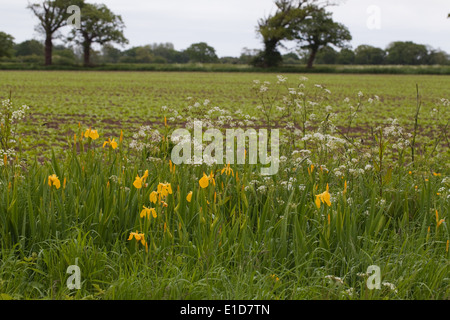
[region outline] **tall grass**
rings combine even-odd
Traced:
[[[334,139],[327,134],[332,116],[308,109],[308,114],[315,112],[325,131],[306,133],[309,151],[301,150],[303,143],[283,144],[279,174],[269,177],[260,176],[260,165],[230,165],[234,172],[222,172],[224,165],[210,164],[174,166],[170,161],[172,128],[169,124],[160,128],[161,135],[137,151],[129,140],[115,137],[119,143],[116,149],[102,143],[110,137],[87,138],[87,128],[78,127],[76,135],[68,139],[66,150],[44,163],[22,163],[20,157],[6,158],[0,169],[0,293],[2,298],[73,299],[446,299],[450,298],[448,241],[450,237],[448,226],[450,208],[448,166],[419,154],[415,155],[415,166],[398,162],[399,152],[388,132],[394,130],[391,126],[375,131],[369,147]],[[366,269],[371,265],[379,265],[384,283],[381,290],[368,290]],[[68,290],[66,268],[76,262],[81,269],[82,285],[81,290]],[[170,183],[172,192],[152,203],[151,196],[161,183]],[[328,187],[332,204],[317,206],[316,197]],[[215,176],[204,189],[199,182],[204,173]],[[145,244],[128,236],[135,231],[144,234]],[[140,216],[144,206],[155,209],[157,215]],[[55,174],[61,183],[59,188],[48,181]],[[148,173],[139,189],[133,183],[145,176],[146,169]],[[448,146],[439,146],[445,161]],[[298,158],[299,152],[307,155]]]

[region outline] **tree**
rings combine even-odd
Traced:
[[[28,7],[40,21],[40,23],[37,28],[39,32],[45,35],[45,65],[51,65],[52,63],[53,40],[57,31],[67,24],[67,20],[71,14],[67,12],[67,8],[72,5],[76,5],[83,8],[84,0],[47,0],[42,2],[42,4],[38,3],[29,4]]]
[[[18,44],[16,44],[14,48],[15,52],[15,56],[19,57],[20,56],[29,56],[33,55],[38,56],[44,56],[45,49],[43,44],[42,43],[38,41],[33,39],[34,40],[27,40]]]
[[[0,32],[0,58],[4,56],[9,57],[11,57],[13,52],[14,42],[14,38],[10,35],[6,33],[2,32]]]
[[[257,49],[250,49],[246,47],[244,47],[241,52],[241,54],[239,58],[240,62],[244,64],[251,64],[254,59],[261,54],[261,51]]]
[[[108,63],[117,63],[122,55],[122,51],[116,48],[110,44],[105,44],[102,48],[102,61]]]
[[[70,36],[69,35],[68,40],[82,46],[83,50],[83,59],[85,67],[91,64],[90,58],[92,45],[96,43],[103,45],[110,43],[125,44],[128,42],[123,33],[125,26],[120,15],[116,15],[108,8],[102,4],[85,4],[82,12],[80,29],[73,29]]]
[[[301,61],[299,57],[296,53],[292,52],[282,55],[283,63],[284,64],[300,64]]]
[[[355,50],[355,64],[366,65],[379,65],[384,63],[385,59],[386,53],[383,49],[374,47],[369,45],[359,45]]]
[[[63,45],[55,45],[53,48],[53,62],[54,64],[67,65],[72,65],[76,64],[77,60],[77,58],[74,52],[71,48],[66,47]]]
[[[429,50],[428,59],[428,64],[433,65],[448,65],[450,62],[450,56],[446,52],[439,50],[431,49]]]
[[[266,67],[273,67],[278,65],[282,62],[282,57],[278,49],[282,40],[293,40],[295,36],[297,27],[311,15],[311,13],[315,11],[319,8],[316,0],[276,0],[275,4],[277,8],[275,13],[259,20],[258,22],[257,31],[262,38],[264,46],[264,50],[254,59],[253,64],[257,66]]]
[[[335,64],[337,60],[339,54],[335,49],[330,46],[323,46],[325,47],[319,49],[317,53],[316,58],[315,60],[317,64]],[[310,51],[309,54],[311,54]],[[309,61],[309,56],[308,59]]]
[[[394,42],[388,45],[386,49],[387,53],[386,61],[388,64],[403,65],[419,65],[427,63],[428,55],[428,48],[424,45],[416,44],[410,41],[406,42],[399,42]]]
[[[355,54],[351,49],[345,48],[338,53],[336,63],[339,64],[347,65],[354,64],[355,60]]]
[[[185,50],[186,54],[189,56],[189,60],[192,62],[207,63],[211,63],[218,62],[218,58],[215,52],[215,49],[204,42],[199,42],[201,43],[195,43],[193,44]]]
[[[318,51],[328,45],[333,45],[341,48],[345,47],[346,42],[352,39],[350,32],[344,25],[333,21],[331,17],[331,13],[327,12],[322,8],[313,11],[310,17],[302,22],[293,29],[296,31],[295,38],[299,41],[301,49],[308,49],[310,53],[307,65],[308,68],[312,68],[315,59]]]

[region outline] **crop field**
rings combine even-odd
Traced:
[[[163,117],[173,118],[173,124],[183,124],[189,115],[181,113],[190,103],[210,101],[210,106],[217,106],[231,112],[236,120],[247,114],[262,120],[257,106],[262,102],[254,93],[252,80],[268,81],[276,84],[276,74],[196,73],[81,72],[44,72],[0,72],[0,99],[8,99],[10,91],[16,104],[26,104],[31,107],[31,111],[24,120],[24,143],[26,148],[40,153],[50,149],[66,145],[67,136],[72,136],[79,122],[85,125],[101,128],[105,133],[112,134],[122,129],[126,135],[131,135],[140,125],[161,124]],[[364,92],[364,102],[360,110],[360,115],[354,119],[354,130],[374,126],[389,118],[395,118],[410,129],[412,125],[416,106],[416,86],[418,84],[422,101],[422,115],[420,130],[426,133],[439,130],[438,123],[444,123],[446,119],[438,119],[429,115],[442,98],[450,96],[450,80],[448,76],[380,75],[309,75],[309,91],[312,97],[320,93],[314,85],[319,84],[330,90],[331,94],[321,98],[322,106],[331,105],[336,113],[349,113],[351,106],[357,107],[359,91]],[[289,85],[296,87],[298,76],[288,75]],[[160,108],[164,106],[179,111],[176,117]],[[348,115],[336,119],[338,125],[345,125]],[[375,95],[379,97],[381,103],[367,103],[368,98],[375,99]],[[238,110],[242,110],[242,115],[236,114]],[[350,101],[344,102],[347,97]]]
[[[257,73],[0,71],[1,125],[0,178],[0,299],[252,299],[275,300],[319,299],[450,299],[450,141],[450,76],[415,75],[279,74]],[[267,130],[273,143],[275,131],[279,131],[279,143],[266,148],[271,162],[250,163],[252,156],[250,142],[244,144],[244,163],[226,158],[216,149],[208,157],[205,131],[209,129],[228,130]],[[196,120],[203,122],[202,158],[186,163],[176,163],[174,152],[180,143],[173,135],[178,128],[194,134]],[[81,274],[76,288],[70,286],[72,279],[67,270],[75,265]],[[188,139],[189,150],[198,150],[198,141]],[[277,166],[273,174],[262,174],[269,164]]]

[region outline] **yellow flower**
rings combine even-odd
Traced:
[[[347,190],[347,182],[345,179],[343,194],[346,194]]]
[[[55,185],[56,189],[59,189],[61,185],[60,181],[56,175],[57,174],[54,174],[48,177],[48,183],[50,187]]]
[[[191,202],[193,193],[194,192],[190,191],[187,196],[186,199],[188,202]]]
[[[84,135],[87,139],[88,137],[91,138],[93,140],[95,140],[99,138],[99,134],[98,134],[97,130],[91,130],[91,128],[87,129]]]
[[[320,209],[321,204],[320,195],[316,195],[316,198],[315,203],[318,209]]]
[[[128,240],[132,240],[134,238],[137,240],[135,241],[139,241],[143,244],[145,244],[145,235],[143,233],[139,233],[136,229],[136,232],[131,232],[129,237]]]
[[[148,208],[144,206],[142,207],[145,208],[141,211],[140,216],[142,218],[146,216],[148,218],[150,218],[150,214],[152,214],[153,218],[156,218],[157,216],[156,210],[153,208]]]
[[[439,173],[433,172],[433,175],[436,176],[441,176],[441,174]]]
[[[163,198],[167,196],[169,195],[167,194],[172,194],[172,190],[171,185],[170,183],[159,183],[158,188],[157,186],[157,191],[159,195]]]
[[[329,206],[331,206],[331,196],[329,192],[329,187],[327,183],[326,191],[320,194],[316,195],[316,198],[315,203],[318,209],[320,209],[320,205],[321,203],[325,203]]]
[[[445,220],[446,219],[440,219],[439,221],[439,215],[437,210],[435,210],[436,215],[436,219],[437,227],[438,229],[439,227]]]
[[[214,186],[215,185],[215,181],[214,176],[212,171],[208,177],[205,173],[203,173],[203,177],[199,180],[200,187],[204,189],[204,188],[208,187],[209,183],[212,182]]]
[[[122,143],[123,141],[123,132],[121,129],[120,139],[119,137],[119,142]]]
[[[230,166],[230,163],[229,163],[221,170],[221,174],[227,173],[226,174],[226,175],[230,175],[230,174],[234,176],[234,173]]]
[[[156,204],[156,203],[158,199],[158,193],[156,191],[152,191],[154,192],[151,192],[150,197],[150,201],[155,204]]]
[[[139,175],[137,175],[133,184],[135,188],[139,189],[142,188],[143,184],[148,176],[148,171],[147,169],[142,177],[139,177]]]
[[[142,188],[143,180],[144,179],[138,176],[140,175],[137,175],[133,184],[134,187],[138,189]]]
[[[204,173],[202,178],[199,181],[199,183],[200,187],[204,189],[204,188],[208,187],[209,183],[209,177]]]
[[[279,277],[274,274],[272,274],[271,277],[273,279],[276,281],[279,281]]]
[[[145,235],[142,233],[138,233],[138,231],[134,232],[131,232],[129,237],[128,240],[129,241],[133,239],[134,238],[139,242],[146,247],[146,251],[148,252],[148,246],[145,240]]]
[[[110,145],[113,149],[116,149],[118,146],[118,144],[113,137],[112,141],[109,137],[108,141],[105,141],[103,145],[103,149],[106,145]]]

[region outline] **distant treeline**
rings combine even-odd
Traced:
[[[404,42],[398,41],[390,44],[384,49],[368,45],[360,45],[355,50],[347,49],[342,49],[338,51],[329,46],[322,48],[318,53],[316,57],[316,64],[362,65],[450,65],[450,58],[449,54],[441,50],[436,50],[429,46],[410,42]],[[306,52],[303,59],[304,61],[308,55]],[[285,56],[285,62],[287,60]]]
[[[204,63],[246,65],[251,65],[256,57],[260,54],[260,50],[244,48],[239,57],[218,57],[214,48],[203,42],[193,44],[185,50],[175,50],[173,43],[157,43],[141,46],[136,46],[129,49],[121,50],[111,45],[105,45],[99,50],[91,50],[91,61],[93,65],[118,64],[181,64]],[[326,46],[318,51],[316,58],[316,64],[329,65],[450,65],[450,56],[446,52],[434,49],[429,46],[408,42],[393,42],[384,49],[362,44],[353,50],[348,48],[337,50],[330,46]],[[36,40],[28,40],[12,46],[10,51],[2,57],[0,61],[12,63],[44,64],[44,44]],[[52,52],[54,65],[78,66],[83,64],[83,49],[73,46],[55,45]],[[305,49],[304,51],[294,52],[282,55],[283,65],[306,65],[310,53]]]

